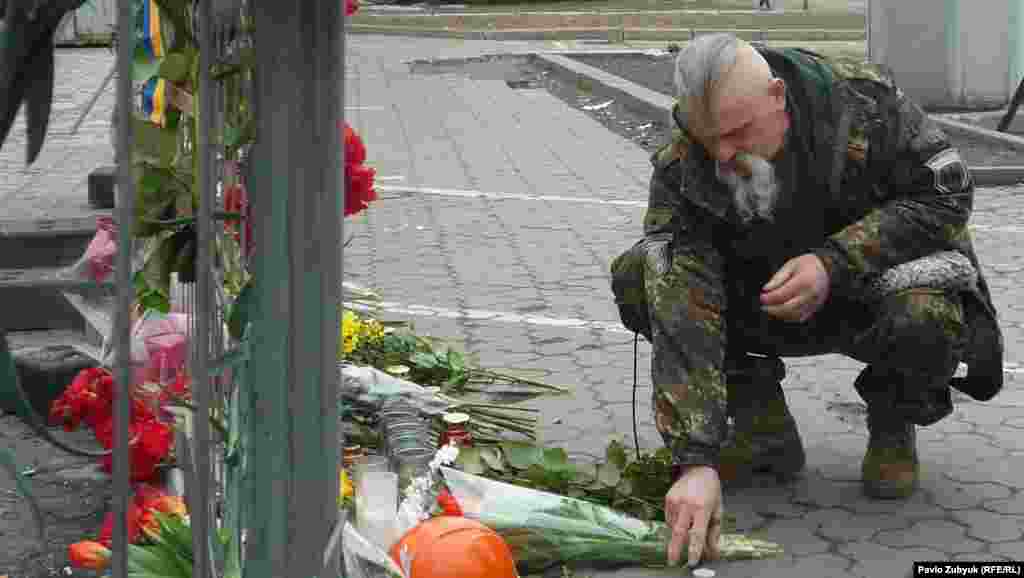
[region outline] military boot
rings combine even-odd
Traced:
[[[862,480],[865,494],[876,499],[905,499],[911,496],[917,486],[919,475],[919,464],[916,451],[916,436],[915,425],[889,412],[873,409],[869,405],[868,418],[869,442],[862,466]]]
[[[729,439],[723,448],[719,460],[719,476],[723,483],[729,485],[743,485],[750,482],[754,474],[761,473],[773,474],[782,481],[791,480],[805,467],[805,453],[796,423],[787,406],[781,384],[785,372],[781,360],[769,358],[749,358],[743,368],[727,370],[729,385],[729,416],[732,421]]]

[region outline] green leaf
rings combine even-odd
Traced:
[[[149,161],[162,167],[170,167],[177,153],[178,139],[177,134],[173,131],[132,115],[134,145],[133,152],[141,159]]]
[[[453,373],[461,373],[465,368],[465,363],[463,355],[459,352],[453,349],[449,349],[447,352],[447,362],[449,367]]]
[[[476,447],[461,448],[456,459],[456,465],[463,471],[470,474],[479,475],[486,473],[486,469],[484,463],[481,458],[480,448]]]
[[[158,311],[162,313],[169,313],[170,309],[170,303],[167,297],[158,291],[152,290],[137,296],[137,300],[144,309],[150,309]]]
[[[182,83],[188,80],[191,67],[191,60],[189,56],[181,52],[174,52],[165,57],[159,67],[159,76],[173,83]]]
[[[183,574],[175,560],[167,555],[164,550],[128,544],[128,570],[130,575],[145,576],[152,578],[186,578],[188,574]]]
[[[547,470],[555,472],[567,472],[572,470],[572,465],[569,463],[567,454],[563,448],[546,448],[544,451],[543,465]]]
[[[633,492],[633,485],[631,479],[627,477],[622,477],[619,483],[616,487],[616,493],[623,496],[631,496]]]
[[[573,478],[573,482],[582,486],[589,485],[597,479],[597,466],[594,464],[575,464]]]
[[[410,356],[409,361],[420,369],[433,369],[439,367],[439,361],[436,355],[432,353],[418,352]]]
[[[619,440],[612,440],[606,450],[606,456],[607,460],[616,466],[620,470],[625,469],[628,459],[625,447]]]
[[[141,83],[146,82],[157,75],[162,63],[162,59],[155,59],[151,57],[142,46],[137,46],[135,50],[132,72],[133,81]]]
[[[191,529],[180,516],[157,512],[154,516],[160,528],[158,538],[166,544],[178,555],[180,559],[191,563],[193,556],[192,533]]]
[[[231,124],[226,124],[224,127],[224,136],[223,138],[225,146],[231,148],[237,147],[241,141],[243,134],[241,129]]]
[[[507,462],[512,469],[524,470],[533,465],[542,463],[544,456],[542,449],[535,445],[523,442],[502,442],[500,446]]]
[[[484,446],[479,448],[481,460],[491,469],[500,472],[504,472],[504,460],[500,449],[495,446]]]
[[[612,488],[617,487],[621,479],[621,470],[614,464],[609,462],[599,465],[597,472],[597,480],[604,486]]]
[[[149,241],[149,249],[144,257],[142,273],[148,287],[169,295],[170,285],[170,276],[177,249],[173,231],[163,231]]]

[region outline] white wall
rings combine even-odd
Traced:
[[[1017,57],[1010,52],[1021,32],[1019,25],[1011,32],[1011,9],[1024,0],[869,0],[869,55],[872,61],[889,66],[905,91],[925,106],[939,107],[948,106],[985,107],[1000,106],[1008,101],[1016,85],[1011,80],[1011,67],[1016,66]]]

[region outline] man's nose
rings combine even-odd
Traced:
[[[718,149],[717,160],[720,162],[729,162],[735,157],[737,150],[735,146],[725,142],[720,142],[718,145]]]

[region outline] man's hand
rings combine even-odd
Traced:
[[[712,468],[704,466],[696,466],[686,470],[670,489],[665,499],[666,521],[672,533],[668,548],[668,564],[673,567],[679,562],[683,545],[688,543],[688,566],[694,566],[698,564],[705,552],[707,559],[717,559],[719,555],[719,539],[721,534],[722,508],[722,488],[717,472]]]
[[[818,312],[828,299],[830,288],[830,281],[824,265],[816,255],[808,254],[788,260],[762,289],[761,300],[763,312],[786,321],[804,322]]]

